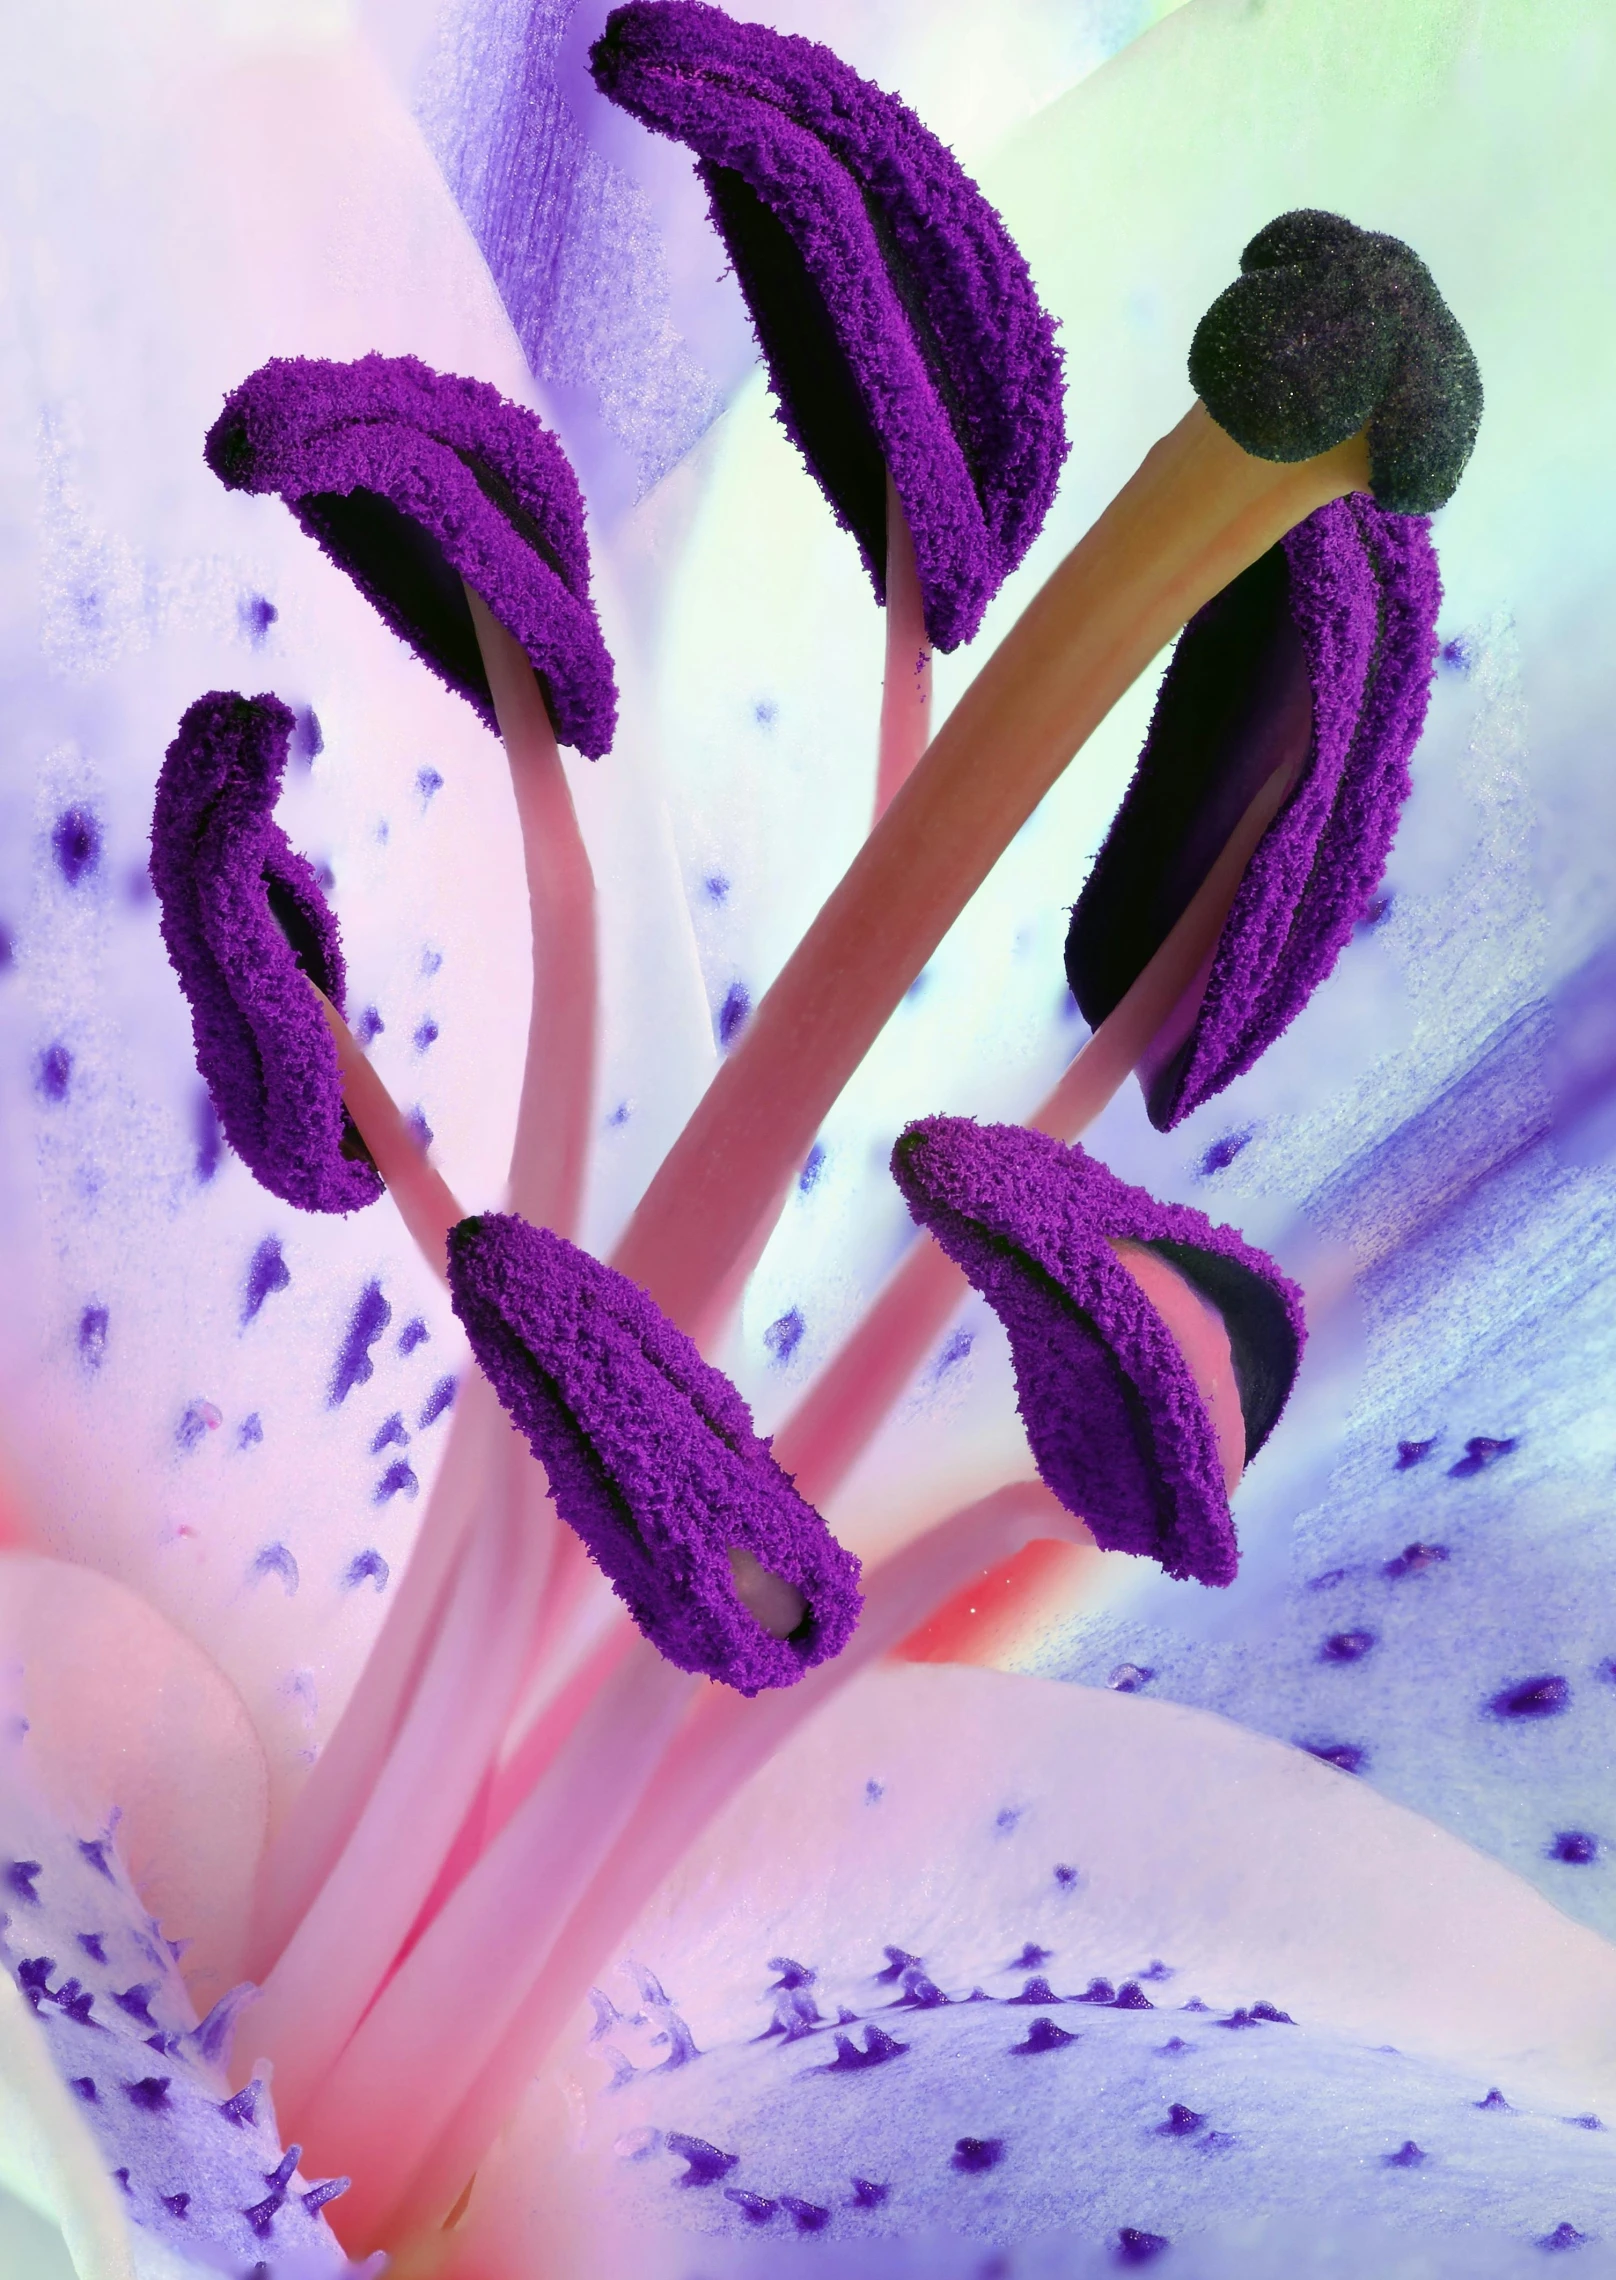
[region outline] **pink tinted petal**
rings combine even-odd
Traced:
[[[1295,1749],[1182,1705],[997,1673],[886,1665],[845,1688],[750,1781],[681,1862],[623,1944],[677,1991],[699,2044],[756,2030],[754,1976],[736,1970],[735,1954],[802,1956],[828,1980],[869,1973],[885,1940],[922,1955],[938,1984],[967,1983],[1007,1934],[1071,1951],[1166,1958],[1183,1989],[1221,2007],[1263,1998],[1320,2028],[1506,2076],[1524,2091],[1593,2106],[1616,2090],[1616,1948],[1563,1916],[1521,1879],[1422,1818]]]
[[[261,1747],[237,1691],[202,1651],[136,1594],[91,1570],[27,1554],[0,1556],[0,1671],[14,1673],[7,1693],[28,1724],[20,1758],[61,1815],[92,1837],[118,1812],[117,1842],[145,1903],[169,1935],[190,1941],[183,1973],[201,2010],[240,1977],[248,1908],[266,1831],[267,1771]]]

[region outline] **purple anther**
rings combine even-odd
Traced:
[[[687,2169],[673,2181],[681,2187],[700,2188],[709,2186],[727,2175],[739,2163],[740,2155],[724,2152],[709,2142],[680,2132],[669,2132],[664,2141],[668,2151],[687,2163]]]
[[[337,923],[313,869],[272,818],[293,723],[291,711],[274,696],[212,692],[188,707],[159,774],[152,830],[151,878],[159,896],[162,937],[191,1008],[196,1063],[229,1142],[266,1190],[303,1210],[345,1213],[374,1203],[383,1185],[344,1107],[335,1045],[311,982],[341,1011],[347,977]]]
[[[1064,2029],[1048,2016],[1040,2016],[1029,2023],[1026,2035],[1022,2041],[1009,2046],[1011,2055],[1032,2055],[1044,2053],[1068,2046],[1081,2038],[1074,2032]]]
[[[617,713],[613,671],[589,592],[589,559],[580,489],[562,448],[534,413],[503,398],[486,382],[440,374],[413,358],[372,354],[352,363],[273,358],[230,394],[204,445],[207,462],[229,489],[281,496],[301,526],[364,593],[385,621],[494,730],[495,711],[464,586],[474,589],[530,657],[559,739],[595,759],[610,748]]]
[[[558,1511],[576,1531],[647,1637],[674,1664],[721,1680],[746,1695],[791,1683],[844,1647],[858,1620],[858,1566],[775,1463],[736,1390],[635,1284],[560,1237],[512,1215],[462,1220],[449,1234],[449,1271],[452,1300],[480,1364],[545,1469]],[[741,1602],[730,1560],[732,1546],[797,1591],[808,1610],[789,1637],[774,1637]]]
[[[1440,585],[1427,525],[1357,494],[1319,508],[1203,607],[1184,629],[1164,679],[1136,774],[1074,909],[1066,947],[1067,982],[1091,1028],[1113,1011],[1184,912],[1259,791],[1283,768],[1292,786],[1249,861],[1222,931],[1189,1033],[1140,1068],[1150,1121],[1166,1131],[1249,1068],[1291,1023],[1331,971],[1378,887],[1410,784],[1409,760],[1424,723],[1434,664]]]
[[[1493,1715],[1502,1719],[1537,1719],[1563,1714],[1570,1707],[1571,1691],[1568,1681],[1561,1675],[1547,1674],[1519,1681],[1501,1690],[1489,1700],[1487,1707]]]
[[[1002,2161],[1005,2150],[1005,2141],[1000,2138],[979,2138],[967,2136],[957,2140],[950,2162],[952,2168],[960,2173],[979,2174],[991,2170]]]
[[[937,1116],[909,1125],[893,1149],[892,1170],[911,1212],[988,1300],[1008,1330],[1022,1418],[1039,1473],[1065,1508],[1084,1519],[1101,1547],[1155,1557],[1170,1575],[1226,1586],[1237,1572],[1237,1549],[1217,1436],[1182,1349],[1112,1245],[1129,1240],[1154,1252],[1218,1309],[1226,1326],[1244,1420],[1247,1462],[1261,1449],[1289,1397],[1305,1336],[1300,1292],[1267,1256],[1189,1206],[1160,1204],[1082,1151],[1029,1129]]]
[[[1192,2135],[1203,2126],[1206,2117],[1183,2104],[1175,2102],[1170,2105],[1167,2119],[1158,2128],[1158,2134],[1173,2136]]]
[[[842,525],[855,539],[879,600],[885,600],[887,472],[913,535],[927,631],[936,647],[950,651],[975,633],[987,604],[1041,529],[1066,453],[1060,352],[1025,263],[998,215],[943,144],[901,103],[857,75],[822,45],[734,19],[695,0],[634,0],[613,10],[590,58],[597,87],[652,130],[689,146],[754,324],[783,424]]]

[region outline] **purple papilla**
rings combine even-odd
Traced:
[[[1077,1148],[1027,1129],[940,1115],[908,1125],[894,1148],[891,1168],[911,1213],[989,1302],[1009,1333],[1022,1418],[1041,1478],[1066,1508],[1085,1521],[1101,1547],[1152,1557],[1172,1576],[1225,1586],[1237,1574],[1237,1544],[1215,1432],[1186,1360],[1163,1318],[1112,1248],[1115,1239],[1149,1245],[1221,1308],[1230,1333],[1247,1425],[1247,1461],[1264,1442],[1288,1396],[1305,1337],[1301,1294],[1269,1257],[1191,1207],[1160,1204]]]
[[[1147,1089],[1147,1111],[1158,1130],[1169,1130],[1252,1065],[1292,1022],[1331,971],[1380,883],[1410,783],[1409,759],[1423,727],[1435,661],[1440,582],[1426,520],[1384,510],[1363,493],[1319,508],[1282,540],[1287,614],[1305,658],[1312,703],[1312,741],[1300,778],[1251,858],[1222,931],[1194,1028],[1183,1049]],[[1073,913],[1067,972],[1087,1018],[1104,1019],[1122,990],[1079,985],[1097,947],[1075,947],[1112,925],[1110,910],[1137,899],[1159,844],[1146,819],[1165,794],[1177,692],[1191,675],[1215,673],[1228,619],[1222,594],[1189,621],[1169,666],[1135,776]],[[1216,777],[1239,779],[1238,749],[1212,755]],[[1227,832],[1203,846],[1197,885]]]
[[[272,815],[295,723],[292,711],[273,696],[211,691],[188,707],[158,775],[149,868],[159,900],[162,937],[191,1008],[197,1064],[229,1142],[265,1189],[301,1210],[347,1213],[377,1201],[384,1187],[369,1159],[344,1155],[344,1139],[356,1139],[344,1108],[335,1046],[310,980],[342,1011],[347,981],[338,925],[309,863],[293,849]]]
[[[498,723],[461,581],[473,588],[524,647],[539,677],[558,739],[594,759],[609,751],[616,722],[615,676],[589,593],[589,557],[580,487],[562,448],[534,413],[505,399],[488,382],[439,374],[415,358],[369,355],[352,363],[272,358],[231,393],[205,441],[208,466],[232,489],[281,495],[303,528],[364,593],[388,625],[497,733]]]
[[[449,1236],[450,1296],[481,1367],[547,1473],[557,1510],[582,1540],[647,1638],[675,1665],[721,1680],[747,1695],[793,1683],[848,1643],[862,1607],[858,1565],[775,1462],[739,1394],[638,1286],[561,1237],[512,1215],[489,1214],[459,1222]],[[736,1545],[800,1590],[810,1611],[796,1634],[782,1641],[764,1630],[736,1595],[727,1553]]]
[[[597,87],[652,130],[690,146],[757,328],[782,422],[861,552],[878,600],[885,600],[885,469],[890,471],[913,537],[929,638],[948,652],[974,635],[988,603],[1040,531],[1066,454],[1060,351],[1024,260],[997,213],[947,150],[900,101],[861,78],[823,45],[736,20],[698,0],[635,0],[613,11],[590,59]]]

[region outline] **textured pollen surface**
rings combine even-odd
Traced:
[[[1223,1586],[1235,1578],[1238,1551],[1214,1431],[1187,1364],[1166,1325],[1111,1247],[1120,1238],[1150,1246],[1220,1309],[1228,1331],[1246,1425],[1248,1462],[1267,1437],[1288,1398],[1304,1336],[1300,1294],[1268,1257],[1190,1207],[1159,1204],[1084,1153],[1028,1129],[936,1116],[908,1126],[893,1151],[893,1173],[911,1211],[995,1309],[1010,1336],[1021,1413],[1039,1472],[1065,1506],[1085,1520],[1101,1546],[1155,1557],[1169,1574]]]
[[[233,391],[205,441],[207,463],[230,489],[280,494],[303,527],[360,588],[393,630],[495,730],[495,711],[462,584],[471,586],[529,653],[559,739],[595,759],[610,749],[617,711],[614,673],[589,594],[589,560],[579,485],[560,445],[532,412],[505,399],[489,383],[437,373],[416,359],[372,354],[351,363],[273,358]]]
[[[1475,356],[1424,263],[1402,241],[1327,213],[1300,209],[1277,218],[1250,240],[1241,257],[1242,276],[1219,297],[1197,326],[1188,363],[1192,385],[1216,421],[1253,456],[1284,462],[1311,458],[1367,428],[1373,493],[1381,506],[1401,514],[1431,514],[1452,495],[1470,455],[1482,415],[1482,387]]]
[[[1074,909],[1065,952],[1069,985],[1091,1027],[1111,1012],[1186,907],[1244,811],[1281,758],[1300,763],[1300,778],[1251,858],[1226,921],[1194,1025],[1180,1050],[1146,1082],[1148,1114],[1167,1131],[1256,1062],[1327,978],[1378,888],[1410,785],[1409,759],[1424,724],[1435,663],[1441,588],[1427,524],[1356,495],[1317,510],[1188,622],[1167,672],[1134,780]],[[1305,739],[1305,751],[1279,750],[1286,735]]]
[[[64,1832],[9,1783],[9,1769],[0,1766],[6,1831],[0,1851],[0,1958],[35,2013],[62,2078],[74,2092],[132,2220],[137,2274],[148,2242],[170,2251],[180,2270],[223,2274],[230,2280],[328,2280],[379,2272],[382,2260],[351,2266],[320,2212],[346,2188],[346,2180],[312,2181],[298,2174],[298,2147],[281,2148],[265,2068],[233,2095],[225,2071],[238,2023],[256,1991],[247,1984],[229,1991],[200,2022],[175,1963],[184,1946],[171,1945],[139,1899],[109,1830],[87,1839]],[[177,2266],[158,2255],[153,2268],[166,2274]]]
[[[598,88],[653,130],[691,146],[753,320],[785,425],[841,522],[855,537],[879,599],[885,597],[885,473],[890,472],[913,536],[928,634],[945,652],[971,638],[991,597],[1041,529],[1066,452],[1059,350],[1024,261],[997,214],[948,151],[902,103],[862,79],[821,44],[736,20],[695,0],[638,0],[614,10],[590,60]]]
[[[548,1473],[557,1509],[580,1536],[646,1635],[674,1664],[721,1679],[745,1694],[792,1683],[847,1644],[861,1608],[857,1561],[840,1546],[772,1459],[738,1393],[637,1286],[563,1239],[513,1216],[489,1215],[461,1222],[450,1235],[450,1281],[454,1305],[483,1369]],[[783,1641],[765,1631],[736,1596],[728,1556],[731,1545],[749,1551],[764,1569],[796,1586],[810,1610],[799,1629]]]
[[[311,865],[292,848],[272,814],[296,720],[275,696],[211,692],[188,707],[159,775],[151,837],[151,877],[160,902],[163,940],[192,1010],[197,1065],[229,1142],[268,1191],[305,1211],[350,1212],[378,1200],[383,1185],[346,1119],[335,1047],[310,981],[342,1011],[346,980],[338,927]]]

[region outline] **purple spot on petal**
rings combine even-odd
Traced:
[[[1151,2009],[1155,2007],[1136,1981],[1130,1980],[1124,1983],[1115,1996],[1113,2007],[1132,2010]]]
[[[852,2206],[860,2208],[870,2208],[882,2205],[890,2197],[891,2185],[854,2176],[851,2180],[853,2191]]]
[[[768,2221],[774,2214],[779,2205],[777,2201],[755,2194],[740,2188],[725,2187],[724,2198],[736,2205],[750,2222],[760,2224]]]
[[[287,1546],[277,1542],[264,1547],[257,1552],[249,1566],[249,1579],[257,1582],[273,1574],[281,1578],[287,1597],[295,1595],[299,1586],[299,1569],[295,1558]]]
[[[430,766],[423,766],[417,772],[415,781],[417,791],[421,799],[423,810],[428,806],[435,795],[443,786],[444,780],[440,772]]]
[[[105,1838],[90,1840],[80,1840],[78,1849],[86,1862],[108,1881],[115,1881],[109,1860],[110,1840]]]
[[[1467,1438],[1464,1455],[1448,1468],[1450,1478],[1467,1478],[1473,1476],[1516,1449],[1519,1441],[1515,1437],[1496,1439],[1483,1436]]]
[[[36,1062],[36,1089],[42,1099],[58,1105],[66,1100],[70,1091],[74,1057],[70,1049],[58,1040],[45,1049]]]
[[[335,1367],[328,1395],[328,1406],[338,1407],[355,1388],[369,1382],[375,1371],[370,1351],[390,1322],[393,1312],[378,1282],[365,1285],[355,1306]]]
[[[1182,2104],[1176,2102],[1170,2105],[1168,2117],[1158,2128],[1158,2134],[1173,2136],[1192,2135],[1204,2125],[1206,2116]]]
[[[80,1358],[88,1369],[99,1370],[105,1358],[109,1327],[109,1309],[104,1305],[89,1305],[81,1312],[77,1332],[77,1346]]]
[[[1129,1662],[1123,1662],[1114,1667],[1108,1676],[1106,1683],[1112,1690],[1128,1693],[1140,1690],[1155,1676],[1154,1668]]]
[[[814,1189],[822,1173],[827,1159],[824,1147],[816,1141],[808,1153],[798,1179],[799,1192],[806,1194]]]
[[[1444,1545],[1416,1542],[1406,1545],[1402,1553],[1384,1563],[1382,1571],[1387,1578],[1395,1580],[1410,1574],[1423,1572],[1447,1562],[1450,1557],[1449,1549]]]
[[[1478,2111],[1513,2111],[1500,2089],[1495,2087],[1490,2089],[1484,2098],[1474,2103]]]
[[[222,1162],[225,1145],[221,1125],[210,1094],[204,1087],[196,1097],[194,1111],[194,1171],[199,1184],[208,1185],[214,1179]]]
[[[386,1025],[378,1009],[373,1005],[366,1005],[360,1012],[354,1026],[355,1037],[362,1047],[368,1048],[375,1038],[384,1032]]]
[[[81,2100],[90,2103],[98,2102],[98,2091],[93,2078],[88,2075],[70,2079],[70,2086]]]
[[[254,647],[260,646],[278,617],[278,608],[263,595],[254,593],[242,597],[238,604],[238,617],[243,631]]]
[[[377,1454],[390,1445],[407,1446],[410,1436],[404,1424],[401,1412],[394,1412],[379,1427],[370,1445],[370,1454]]]
[[[776,701],[771,699],[757,699],[753,706],[753,716],[758,725],[766,728],[771,727],[777,718],[778,708]]]
[[[416,1104],[409,1111],[405,1120],[407,1126],[420,1150],[424,1153],[430,1150],[434,1137],[433,1131],[420,1105]]]
[[[160,2194],[159,2198],[165,2211],[174,2218],[184,2220],[187,2215],[191,2199],[191,2195],[183,2190],[172,2194]]]
[[[1424,1439],[1414,1440],[1400,1440],[1397,1445],[1397,1470],[1406,1470],[1422,1462],[1436,1446],[1438,1436],[1432,1436]]]
[[[1254,1136],[1254,1128],[1249,1127],[1226,1134],[1215,1141],[1205,1150],[1197,1166],[1199,1177],[1209,1178],[1222,1171],[1242,1153]]]
[[[242,1421],[237,1434],[237,1447],[243,1449],[262,1443],[264,1433],[261,1418],[257,1412],[252,1412]]]
[[[1472,644],[1465,636],[1457,636],[1441,644],[1438,653],[1439,664],[1444,670],[1462,678],[1469,676],[1475,661],[1475,652]]]
[[[37,1906],[39,1902],[34,1884],[42,1872],[42,1864],[36,1861],[14,1860],[7,1864],[4,1879],[5,1887],[15,1896],[28,1904]]]
[[[220,2115],[234,2126],[240,2128],[252,2125],[256,2119],[258,2095],[262,2085],[255,2079],[217,2107]]]
[[[78,1934],[77,1941],[84,1952],[95,1962],[104,1966],[107,1961],[102,1934]]]
[[[347,2192],[351,2186],[351,2180],[345,2176],[317,2182],[300,2195],[304,2208],[312,2216],[324,2207]]]
[[[323,733],[319,719],[311,705],[294,709],[292,733],[289,748],[292,756],[307,766],[324,750]]]
[[[1584,1831],[1567,1830],[1556,1833],[1548,1856],[1565,1864],[1586,1865],[1596,1860],[1600,1851],[1599,1839]]]
[[[1491,1714],[1502,1719],[1541,1718],[1563,1714],[1569,1708],[1571,1697],[1570,1685],[1562,1675],[1545,1674],[1520,1681],[1503,1689],[1492,1697],[1487,1705]]]
[[[429,1017],[421,1021],[414,1032],[412,1041],[417,1052],[425,1052],[438,1038],[440,1034],[439,1024]]]
[[[419,1489],[419,1481],[409,1463],[401,1458],[389,1465],[378,1482],[373,1497],[373,1502],[379,1506],[401,1492],[413,1500]]]
[[[291,1276],[283,1258],[280,1239],[271,1235],[262,1240],[255,1249],[249,1265],[240,1318],[243,1327],[255,1319],[269,1297],[290,1286]]]
[[[805,1333],[805,1321],[800,1309],[793,1307],[769,1324],[763,1334],[763,1342],[775,1366],[784,1366],[793,1358]]]
[[[1080,1880],[1080,1873],[1077,1868],[1068,1864],[1057,1864],[1052,1872],[1057,1885],[1064,1890],[1069,1890],[1077,1886]]]
[[[713,873],[706,876],[702,883],[704,892],[709,900],[716,905],[721,905],[726,901],[730,891],[730,882],[727,877],[720,873]]]
[[[415,1317],[406,1323],[399,1336],[397,1343],[399,1353],[406,1356],[430,1339],[431,1333],[422,1319]]]
[[[156,2112],[167,2110],[170,2077],[145,2077],[136,2082],[123,2084],[124,2091],[131,2103],[143,2111]]]
[[[829,2209],[791,2194],[782,2194],[779,2198],[781,2207],[790,2215],[797,2231],[806,2234],[817,2233],[828,2225],[831,2213]]]
[[[1141,2266],[1154,2261],[1171,2246],[1170,2238],[1132,2227],[1122,2227],[1118,2234],[1113,2256],[1116,2263],[1128,2267]]]
[[[1027,2032],[1023,2040],[1008,2047],[1012,2055],[1040,2054],[1070,2045],[1080,2038],[1075,2033],[1064,2029],[1047,2016],[1040,2016],[1029,2023]]]
[[[452,1375],[446,1375],[436,1382],[424,1402],[418,1418],[417,1430],[425,1430],[443,1416],[452,1405],[457,1391],[457,1379]]]
[[[748,991],[742,983],[736,982],[729,987],[720,1009],[718,1019],[718,1039],[721,1049],[727,1050],[736,1042],[751,1012],[751,999]]]
[[[1073,1999],[1082,2003],[1099,2006],[1111,2006],[1116,2000],[1116,1989],[1107,1978],[1096,1976],[1091,1979],[1083,1993]]]
[[[1423,2165],[1429,2157],[1413,2140],[1407,2140],[1394,2152],[1383,2156],[1384,2165],[1402,2168],[1410,2168]]]
[[[371,1548],[360,1552],[349,1564],[342,1577],[343,1589],[353,1590],[367,1581],[373,1581],[378,1592],[386,1590],[390,1575],[389,1564],[377,1550]]]
[[[669,2132],[665,2141],[668,2151],[687,2162],[687,2169],[673,2181],[679,2186],[697,2188],[709,2186],[728,2174],[739,2163],[739,2155],[724,2152],[707,2141],[679,2132]]]
[[[1536,2244],[1541,2249],[1552,2252],[1574,2249],[1588,2243],[1594,2237],[1579,2230],[1568,2221],[1562,2221],[1551,2233],[1539,2237]]]
[[[98,820],[89,809],[73,805],[59,815],[51,831],[52,853],[61,876],[68,887],[76,887],[97,868],[102,848],[101,830]]]
[[[1366,1629],[1354,1629],[1331,1634],[1323,1642],[1319,1650],[1319,1660],[1327,1663],[1346,1664],[1359,1661],[1371,1651],[1377,1642],[1376,1634]]]
[[[1004,2156],[1005,2143],[1004,2139],[963,2137],[956,2141],[949,2165],[956,2171],[965,2174],[978,2174],[987,2172],[999,2165]]]

